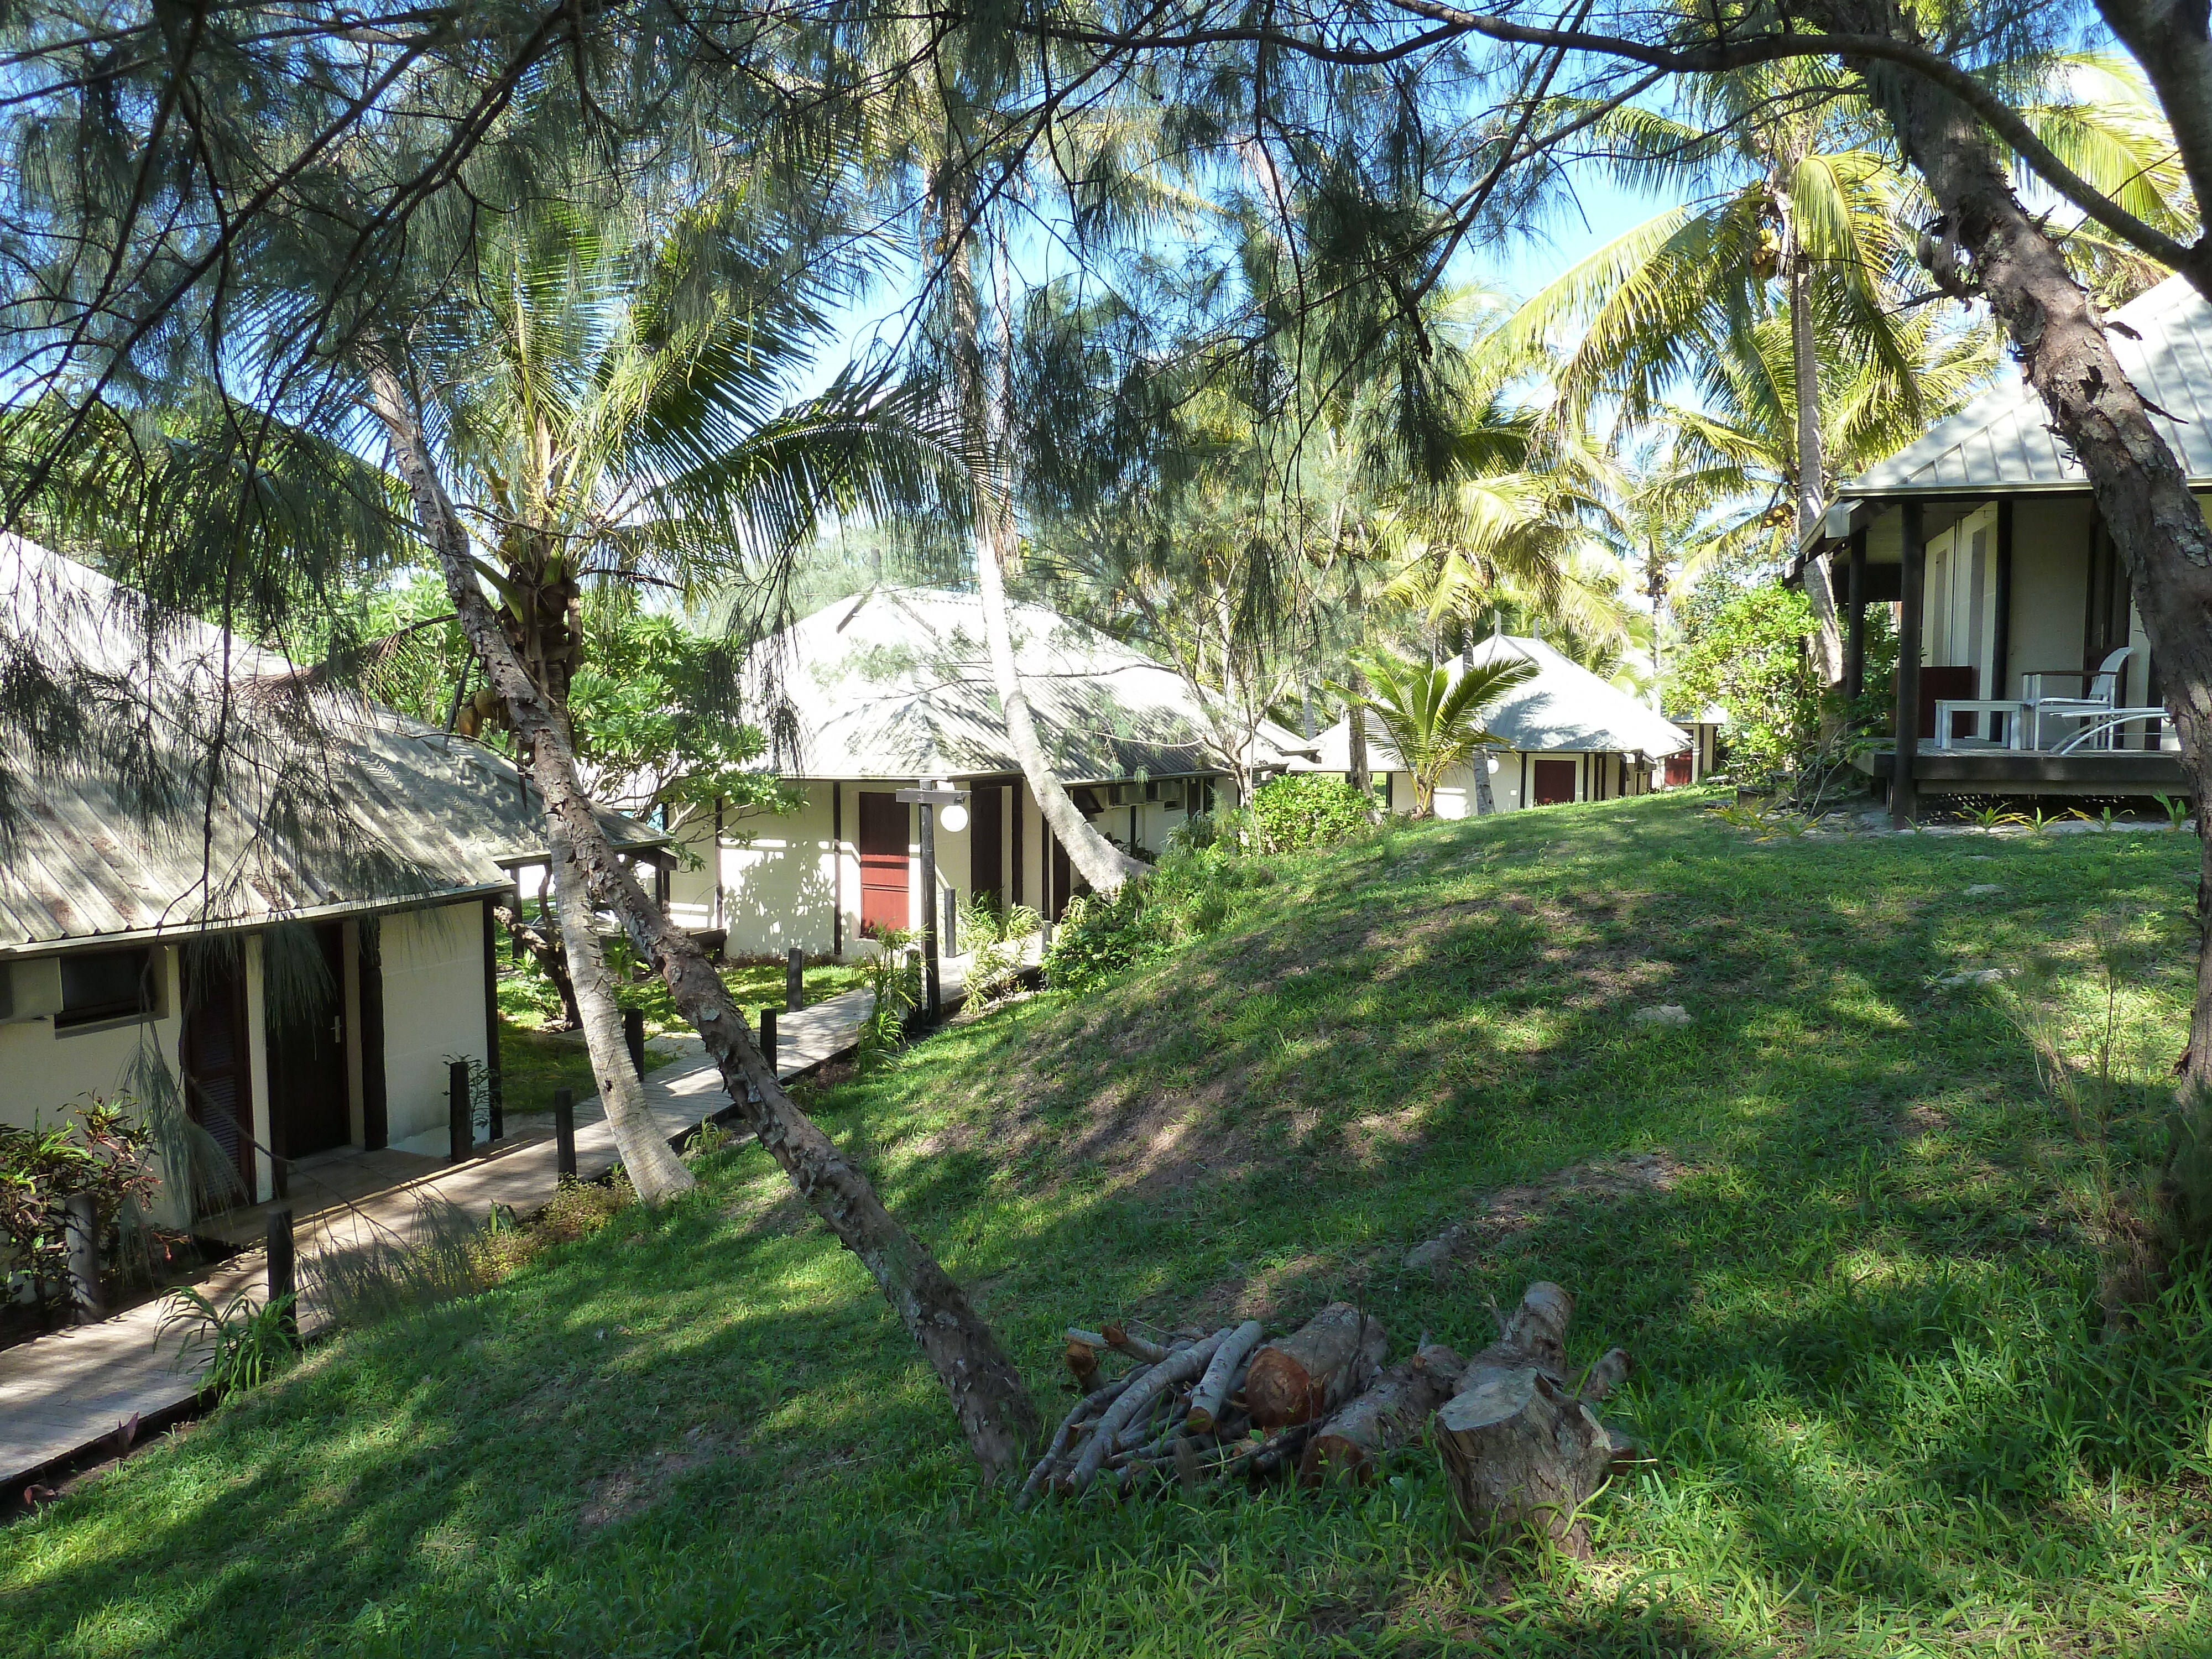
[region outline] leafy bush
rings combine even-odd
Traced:
[[[185,1332],[175,1364],[180,1370],[198,1358],[206,1362],[202,1388],[220,1398],[261,1385],[289,1366],[300,1356],[300,1342],[292,1322],[295,1297],[286,1296],[259,1304],[242,1291],[226,1307],[219,1308],[199,1290],[187,1287],[171,1291],[156,1336],[182,1326]]]
[[[0,1267],[27,1273],[36,1294],[45,1298],[66,1284],[66,1204],[72,1196],[93,1194],[104,1258],[112,1258],[106,1243],[130,1220],[143,1225],[160,1182],[152,1168],[152,1132],[127,1098],[95,1096],[73,1113],[75,1121],[28,1127],[0,1124]]]
[[[1741,780],[1761,780],[1768,772],[1796,770],[1820,744],[1820,688],[1802,642],[1813,626],[1810,607],[1800,592],[1770,582],[1732,592],[1711,582],[1694,590],[1681,609],[1687,645],[1674,665],[1672,696],[1683,707],[1716,704],[1727,710],[1730,769]]]
[[[1261,853],[1279,854],[1335,846],[1370,828],[1373,819],[1373,803],[1346,779],[1322,775],[1286,775],[1270,781],[1255,793],[1250,813]]]
[[[1024,941],[1041,930],[1042,918],[1031,906],[1010,905],[1002,912],[993,906],[987,895],[975,895],[957,915],[957,949],[970,956],[965,982],[965,1007],[979,1009],[1008,994],[1019,981]]]
[[[1246,893],[1273,884],[1277,871],[1264,857],[1237,854],[1234,841],[1224,839],[1197,850],[1173,848],[1147,878],[1126,886],[1111,900],[1088,894],[1073,898],[1046,952],[1046,982],[1054,988],[1087,991],[1133,968],[1157,959],[1178,945],[1217,931],[1233,920]]]
[[[864,1070],[905,1042],[905,1018],[921,1003],[922,969],[917,950],[921,937],[918,930],[878,929],[874,937],[879,950],[860,963],[861,986],[872,994],[870,1007],[859,1029],[855,1064]]]

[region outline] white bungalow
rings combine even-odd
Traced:
[[[1462,666],[1484,665],[1509,657],[1529,663],[1535,673],[1496,705],[1483,723],[1504,744],[1488,758],[1492,805],[1498,810],[1641,795],[1657,787],[1692,783],[1704,778],[1716,753],[1710,736],[1698,739],[1538,639],[1495,635],[1476,645],[1461,660]],[[1394,811],[1412,810],[1412,774],[1369,716],[1369,763],[1376,786]],[[1436,812],[1447,819],[1475,815],[1479,794],[1471,765],[1447,770],[1436,793]],[[1340,721],[1316,739],[1316,759],[1293,763],[1291,770],[1351,774],[1349,719]]]
[[[2157,666],[2131,598],[2130,578],[2102,523],[2079,464],[2053,434],[2039,398],[2019,380],[1985,394],[1899,453],[1839,486],[1838,499],[1799,568],[1826,574],[1846,622],[1846,687],[1856,694],[1863,680],[1864,619],[1869,605],[1896,605],[1901,647],[1890,744],[1861,761],[1901,819],[1914,815],[1922,795],[2138,795],[2185,791],[2171,722],[2165,719]],[[2212,494],[2212,306],[2176,276],[2113,313],[2111,343],[2200,497]]]
[[[350,1149],[446,1151],[449,1061],[481,1062],[498,1091],[494,902],[524,860],[544,858],[541,812],[513,766],[488,749],[374,707],[301,689],[288,662],[192,621],[152,629],[137,596],[82,565],[10,537],[0,540],[0,649],[21,688],[36,681],[110,737],[134,732],[146,747],[128,767],[111,747],[0,761],[0,1122],[51,1122],[84,1096],[175,1088],[254,1201],[283,1195],[297,1165]],[[650,857],[650,833],[609,816],[617,842]]]
[[[968,791],[964,826],[936,829],[937,904],[957,907],[980,892],[1056,917],[1084,883],[1044,822],[1009,744],[988,657],[980,600],[971,593],[924,588],[882,588],[829,605],[762,644],[747,672],[777,713],[775,769],[799,804],[789,813],[704,815],[678,837],[683,865],[670,877],[669,915],[684,926],[726,933],[725,951],[736,959],[788,951],[843,959],[878,931],[919,927],[924,912],[916,811],[894,793],[935,779]],[[1109,837],[1126,848],[1157,852],[1189,815],[1233,804],[1234,787],[1204,708],[1181,676],[1130,647],[1039,605],[1015,605],[1011,619],[1017,662],[1045,751],[1079,808]],[[1257,759],[1273,766],[1303,740],[1268,723],[1255,736]]]

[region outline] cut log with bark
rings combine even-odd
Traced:
[[[1072,1334],[1064,1351],[1064,1358],[1079,1389],[1087,1393],[1098,1386],[1100,1366],[1096,1347],[1088,1342],[1076,1340]]]
[[[1387,1335],[1380,1323],[1352,1304],[1330,1304],[1296,1333],[1258,1350],[1247,1373],[1244,1392],[1252,1422],[1261,1428],[1277,1428],[1317,1420],[1366,1387],[1380,1370],[1387,1352]]]
[[[1625,1350],[1613,1349],[1588,1373],[1587,1398],[1566,1381],[1565,1333],[1574,1309],[1573,1297],[1555,1283],[1532,1284],[1512,1316],[1500,1319],[1501,1338],[1467,1362],[1449,1400],[1435,1414],[1431,1432],[1453,1492],[1461,1527],[1472,1536],[1510,1540],[1534,1532],[1546,1534],[1569,1553],[1587,1558],[1590,1548],[1582,1508],[1607,1479],[1614,1457],[1614,1441],[1589,1406],[1626,1375],[1630,1364]]]
[[[1170,1350],[1128,1332],[1120,1325],[1109,1323],[1103,1327],[1103,1338],[1106,1346],[1147,1364],[1156,1364],[1167,1357]]]
[[[1447,1345],[1424,1343],[1414,1354],[1383,1372],[1373,1385],[1334,1412],[1307,1443],[1298,1468],[1299,1485],[1310,1487],[1333,1478],[1363,1484],[1373,1482],[1384,1457],[1419,1437],[1435,1411],[1450,1396],[1467,1362]]]
[[[1236,1328],[1216,1351],[1194,1395],[1186,1420],[1193,1433],[1209,1434],[1215,1431],[1229,1397],[1241,1384],[1246,1361],[1262,1340],[1263,1328],[1258,1321],[1248,1321]]]

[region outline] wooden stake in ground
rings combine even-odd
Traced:
[[[1297,1333],[1258,1350],[1246,1375],[1245,1395],[1255,1426],[1274,1428],[1316,1420],[1365,1388],[1379,1370],[1387,1352],[1387,1336],[1381,1324],[1349,1303],[1331,1303]]]
[[[1443,1344],[1424,1344],[1415,1354],[1384,1372],[1373,1385],[1336,1411],[1307,1443],[1298,1469],[1299,1485],[1311,1486],[1332,1478],[1372,1483],[1384,1455],[1417,1439],[1438,1407],[1450,1395],[1467,1364],[1457,1352]]]
[[[1468,1362],[1451,1399],[1436,1413],[1433,1434],[1456,1502],[1461,1526],[1473,1535],[1510,1538],[1540,1530],[1572,1555],[1586,1559],[1591,1551],[1580,1510],[1607,1478],[1613,1456],[1613,1443],[1585,1399],[1565,1381],[1564,1340],[1574,1299],[1557,1284],[1534,1284],[1497,1342]],[[1613,1349],[1591,1371],[1589,1400],[1601,1396],[1628,1370],[1626,1352]]]

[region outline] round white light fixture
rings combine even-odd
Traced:
[[[949,833],[957,833],[965,830],[969,823],[969,811],[964,803],[955,802],[940,808],[939,820],[942,828]]]

